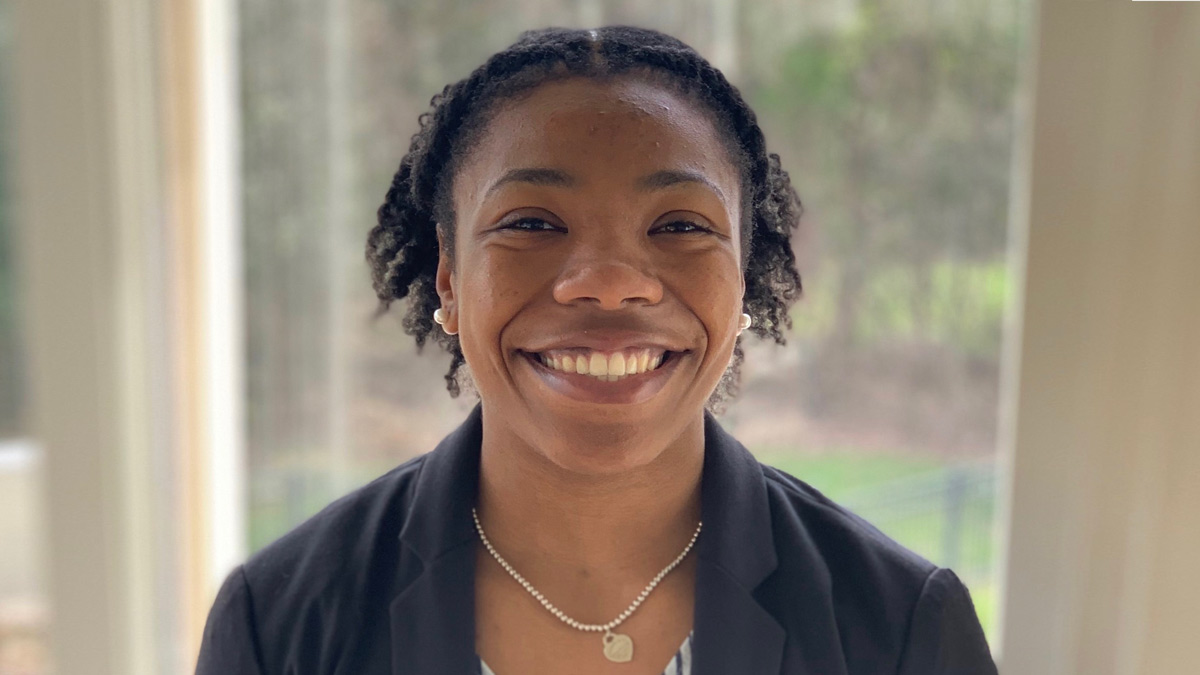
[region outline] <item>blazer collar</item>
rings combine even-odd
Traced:
[[[705,410],[705,453],[701,489],[701,515],[704,525],[694,553],[698,556],[694,622],[693,675],[713,675],[736,672],[748,675],[779,674],[786,633],[778,621],[759,604],[752,592],[778,566],[765,481],[758,461]],[[474,601],[475,532],[470,510],[477,500],[482,432],[482,403],[424,459],[399,537],[419,560],[419,571],[402,575],[412,581],[403,587],[390,605],[394,674],[476,673]]]

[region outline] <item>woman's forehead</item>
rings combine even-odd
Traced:
[[[478,189],[517,167],[553,167],[585,178],[590,175],[618,177],[628,174],[642,176],[652,170],[684,169],[703,172],[711,181],[731,191],[737,189],[739,176],[709,115],[689,99],[653,83],[634,78],[585,79],[573,78],[545,83],[522,96],[499,105],[461,168],[458,183],[464,197],[479,196]]]
[[[501,103],[498,107],[522,116],[534,114],[548,121],[569,119],[581,113],[594,113],[599,116],[612,115],[613,119],[649,117],[656,117],[676,122],[688,122],[700,116],[700,112],[693,103],[678,93],[648,79],[627,75],[601,78],[573,77],[546,82],[526,92],[522,96]]]

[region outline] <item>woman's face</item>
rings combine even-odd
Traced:
[[[740,264],[740,176],[711,122],[686,99],[645,81],[622,76],[608,81],[573,78],[541,85],[515,101],[503,103],[461,165],[451,192],[456,219],[456,258],[452,264],[443,249],[437,275],[437,289],[450,315],[445,328],[458,331],[461,347],[490,423],[499,422],[563,467],[586,472],[613,472],[648,462],[690,424],[702,424],[701,409],[730,363],[745,289]]]

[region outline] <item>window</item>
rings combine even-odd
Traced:
[[[249,457],[249,547],[255,551],[348,490],[429,449],[463,418],[470,400],[438,395],[449,359],[432,348],[421,356],[398,325],[403,304],[377,324],[368,321],[375,304],[361,251],[376,210],[430,96],[531,26],[625,23],[657,27],[688,41],[728,74],[758,113],[772,150],[780,154],[808,210],[795,242],[806,295],[793,311],[794,329],[785,348],[748,341],[742,394],[721,420],[759,457],[807,481],[937,564],[953,567],[968,584],[988,634],[994,635],[998,586],[995,529],[996,438],[1000,364],[1010,273],[1006,262],[1008,187],[1018,67],[1028,22],[1026,0],[962,3],[735,0],[711,2],[606,3],[535,0],[511,3],[345,0],[297,5],[279,0],[243,0],[240,5]]]

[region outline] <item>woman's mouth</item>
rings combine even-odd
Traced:
[[[591,376],[609,382],[657,369],[672,353],[661,349],[639,349],[616,351],[610,353],[583,349],[577,350],[556,350],[533,355],[544,365],[557,371]]]
[[[659,349],[637,349],[603,352],[586,349],[566,349],[539,353],[519,352],[533,367],[534,373],[553,390],[575,400],[595,403],[626,404],[641,403],[661,390],[687,352],[672,352]]]

